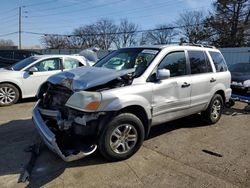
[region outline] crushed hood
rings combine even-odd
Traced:
[[[68,71],[62,72],[58,74],[52,76],[48,78],[48,82],[49,82],[56,85],[61,85],[70,89],[74,91],[84,90],[90,88],[108,83],[108,82],[113,80],[117,78],[134,72],[134,69],[122,70],[117,71],[117,70],[98,67],[96,67],[84,66],[79,68]]]

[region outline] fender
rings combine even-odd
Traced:
[[[100,105],[99,111],[118,111],[126,107],[132,106],[134,105],[141,106],[145,111],[148,117],[148,119],[152,119],[151,106],[149,102],[146,98],[136,95],[132,94],[130,95],[125,95],[118,98],[119,97],[116,97],[112,99],[108,99],[103,101],[101,107]]]

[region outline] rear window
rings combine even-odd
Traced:
[[[225,61],[221,53],[217,52],[212,52],[210,51],[209,53],[213,61],[215,66],[216,72],[222,72],[227,71],[227,66]]]
[[[203,51],[188,51],[189,60],[190,62],[191,74],[196,74],[212,72],[212,69],[211,64],[210,64],[206,55]]]

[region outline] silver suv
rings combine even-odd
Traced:
[[[209,124],[216,123],[220,118],[224,104],[229,100],[231,93],[230,85],[231,77],[223,57],[219,50],[211,47],[183,45],[179,46],[155,46],[126,48],[115,51],[100,60],[92,67],[83,67],[60,73],[49,78],[46,83],[42,85],[38,93],[39,100],[33,110],[33,120],[41,136],[48,147],[66,161],[79,159],[94,152],[98,147],[102,155],[109,160],[122,160],[130,157],[139,149],[152,126],[193,114],[200,113]]]

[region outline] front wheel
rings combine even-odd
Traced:
[[[215,94],[212,99],[207,109],[205,110],[207,111],[202,112],[202,116],[204,117],[205,121],[206,121],[210,124],[214,124],[219,121],[219,120],[221,116],[224,105],[223,99],[221,95],[217,94]]]
[[[113,118],[111,122],[104,128],[100,136],[98,146],[101,153],[105,158],[111,161],[115,161],[122,160],[126,159],[133,155],[141,146],[144,140],[144,128],[142,123],[138,117],[132,114],[128,113],[123,113]]]
[[[8,106],[13,104],[17,102],[19,98],[20,94],[19,91],[14,85],[6,83],[2,83],[4,84],[0,84],[0,106]]]

